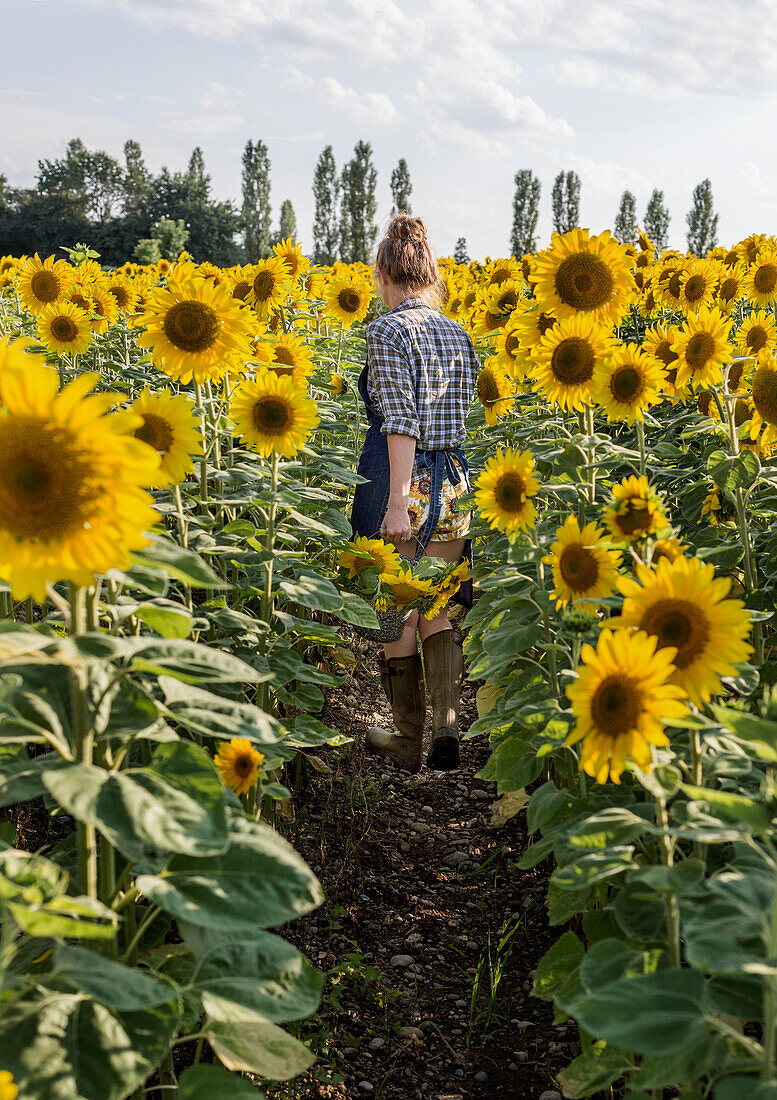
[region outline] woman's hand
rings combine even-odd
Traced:
[[[385,541],[395,544],[411,540],[412,532],[408,508],[410,503],[409,496],[397,496],[389,498],[387,510],[382,523],[380,532]]]

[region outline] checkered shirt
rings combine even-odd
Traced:
[[[465,419],[472,400],[477,376],[480,367],[471,338],[461,326],[432,309],[421,298],[408,298],[386,314],[372,321],[367,329],[367,386],[372,403],[383,418],[382,432],[412,436],[417,439],[417,450],[448,450],[461,445],[465,438]]]

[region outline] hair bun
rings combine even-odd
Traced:
[[[420,243],[426,240],[427,232],[426,226],[423,220],[406,214],[397,214],[392,218],[386,231],[386,236],[390,239],[415,243]]]

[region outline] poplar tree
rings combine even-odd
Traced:
[[[469,263],[470,261],[466,239],[463,237],[459,237],[456,243],[454,253],[454,260],[458,263]]]
[[[412,185],[407,164],[404,158],[400,158],[396,167],[392,172],[390,184],[393,202],[392,215],[398,212],[411,213],[410,198],[412,191]]]
[[[201,147],[197,146],[192,152],[185,178],[188,192],[188,198],[192,201],[206,202],[209,198],[210,184],[210,178],[207,174],[205,168],[204,155]]]
[[[579,211],[581,184],[579,176],[573,171],[561,172],[555,177],[552,193],[552,208],[553,226],[555,231],[562,234],[567,232],[579,224]]]
[[[613,229],[615,237],[622,243],[636,243],[638,232],[635,195],[626,189],[622,194]]]
[[[331,145],[327,145],[320,155],[315,170],[312,190],[314,197],[313,256],[315,264],[329,265],[334,262],[338,253],[340,181],[337,173],[336,164]]]
[[[377,238],[377,227],[375,223],[377,172],[372,161],[372,146],[367,142],[359,141],[354,148],[354,155],[344,168],[341,177],[342,194],[340,232],[340,258],[347,263],[358,262],[368,263]]]
[[[291,200],[288,199],[283,201],[280,212],[279,233],[279,240],[283,240],[289,238],[296,242],[297,229],[295,212]]]
[[[717,234],[718,216],[714,210],[711,183],[710,179],[705,179],[695,187],[693,194],[693,205],[686,217],[686,221],[688,228],[687,238],[688,250],[697,257],[702,257],[717,244]]]
[[[539,215],[539,204],[541,192],[540,180],[529,170],[524,169],[515,174],[515,190],[513,202],[513,220],[510,245],[512,255],[518,258],[536,249],[535,233]]]
[[[270,164],[267,147],[261,140],[254,143],[250,139],[246,144],[242,158],[242,196],[241,225],[244,232],[244,244],[247,261],[252,262],[259,258],[265,258],[270,254],[271,220],[270,191]]]
[[[134,140],[127,140],[124,145],[124,150],[125,165],[123,179],[123,205],[124,213],[128,215],[140,213],[144,208],[149,196],[151,188],[151,175],[145,165],[140,144]]]
[[[668,228],[670,220],[670,215],[664,203],[664,192],[654,188],[647,205],[643,224],[645,233],[653,244],[659,253],[668,247]]]

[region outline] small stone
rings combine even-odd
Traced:
[[[510,1062],[508,1065],[508,1070],[511,1072],[517,1072],[518,1068],[517,1064],[514,1062]]]
[[[434,808],[428,804],[421,807],[421,812],[429,814],[434,814]]]
[[[527,1051],[520,1051],[516,1052],[516,1056],[519,1062],[523,1063],[528,1062],[529,1057]]]
[[[375,1090],[373,1084],[368,1081],[364,1080],[358,1083],[358,1089],[367,1094],[371,1093]]]
[[[478,788],[474,788],[470,793],[470,798],[477,800],[487,800],[491,798],[490,792]]]
[[[562,1095],[556,1090],[546,1090],[540,1095],[539,1100],[563,1100]]]
[[[474,1081],[478,1083],[485,1083],[488,1079],[486,1071],[480,1071],[474,1075]]]
[[[446,866],[453,867],[460,865],[469,858],[466,853],[461,851],[456,851],[443,858],[443,862]]]
[[[459,1067],[454,1071],[454,1075],[459,1078],[464,1077],[464,1071],[463,1069]]]
[[[423,1032],[419,1027],[413,1026],[404,1026],[399,1028],[398,1033],[399,1037],[409,1039],[423,1040]]]
[[[342,1055],[349,1058],[354,1056],[358,1053],[358,1049],[355,1047],[350,1046],[342,1048]]]
[[[412,956],[404,954],[399,954],[391,957],[390,964],[392,967],[403,968],[413,965],[414,960]]]
[[[371,1040],[369,1044],[369,1050],[380,1050],[385,1044],[385,1040],[381,1037],[377,1036]]]

